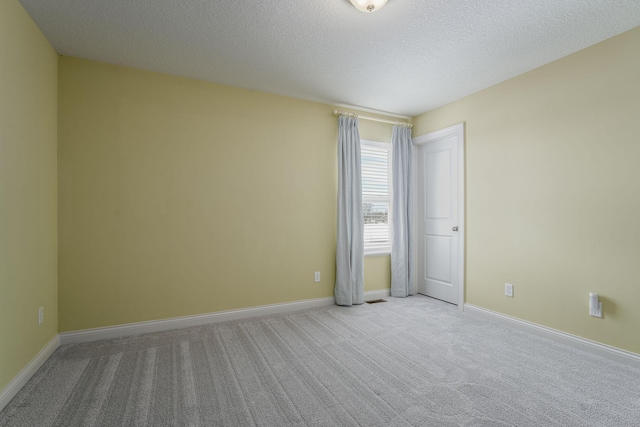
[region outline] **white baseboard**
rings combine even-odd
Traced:
[[[382,289],[380,290],[364,292],[364,300],[366,301],[370,301],[378,299],[383,299],[389,297],[390,297],[390,289]]]
[[[58,335],[56,334],[39,352],[13,379],[0,393],[0,411],[2,411],[29,380],[46,361],[60,345],[60,340]]]
[[[622,363],[629,365],[640,370],[640,354],[638,354],[600,343],[534,323],[523,320],[469,304],[464,304],[464,310],[465,312],[506,324],[565,345]]]
[[[228,321],[243,319],[266,315],[290,312],[317,307],[332,305],[335,301],[333,297],[320,298],[268,305],[189,316],[119,325],[107,327],[60,333],[60,345],[83,343],[88,342],[170,330]],[[365,292],[365,300],[384,298],[390,295],[389,289]]]

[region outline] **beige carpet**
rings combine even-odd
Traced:
[[[460,313],[454,306],[419,296],[405,299],[388,298],[389,302],[348,308],[335,306],[136,337],[61,347],[0,415],[0,426],[336,426],[603,426],[640,426],[640,371],[486,320]]]

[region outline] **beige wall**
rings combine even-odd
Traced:
[[[61,57],[59,69],[60,97],[59,109],[60,281],[60,331],[67,331],[321,297],[332,296],[335,278],[335,253],[337,174],[337,121],[330,106],[77,59]],[[389,288],[388,257],[366,258],[366,290]],[[362,137],[390,141],[391,126],[362,121]],[[314,271],[322,271],[321,283],[314,283]]]
[[[17,0],[0,0],[0,391],[57,333],[57,237],[56,154],[57,124],[57,55],[21,6]],[[38,327],[38,309],[43,305],[45,312],[45,322]]]
[[[640,27],[503,83],[416,118],[414,135],[420,135],[460,122],[466,122],[466,221],[467,229],[466,299],[469,303],[635,352],[640,353],[640,308],[640,275],[637,270],[640,257],[640,151],[638,120],[640,116]],[[598,292],[603,302],[604,320],[588,316],[588,292]],[[503,291],[505,281],[515,284],[515,298],[506,298]]]

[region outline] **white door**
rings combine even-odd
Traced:
[[[461,306],[465,300],[461,283],[464,272],[463,268],[462,209],[461,203],[462,181],[461,172],[463,168],[461,152],[463,148],[462,139],[464,134],[462,124],[414,139],[417,145],[418,209],[418,292],[439,299]]]

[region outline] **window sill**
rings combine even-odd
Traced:
[[[375,257],[388,256],[391,254],[390,250],[381,250],[379,251],[364,252],[365,259],[367,257]]]

